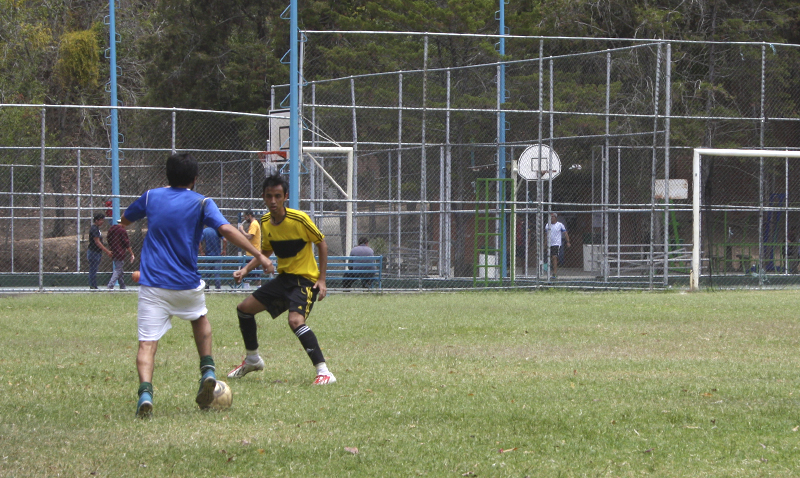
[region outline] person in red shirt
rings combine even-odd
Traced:
[[[131,264],[135,260],[135,256],[133,252],[127,232],[124,226],[119,224],[110,227],[107,233],[107,238],[111,253],[113,264],[113,273],[107,287],[109,289],[113,289],[116,282],[118,281],[121,289],[127,289],[123,279],[124,269],[124,262],[129,253]]]

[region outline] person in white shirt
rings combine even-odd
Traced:
[[[566,228],[563,223],[557,221],[557,213],[550,213],[551,222],[544,227],[548,233],[549,254],[551,258],[552,278],[557,280],[558,268],[558,262],[559,250],[562,244],[562,235],[566,242],[566,247],[571,247],[568,233]]]

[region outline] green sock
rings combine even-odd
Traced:
[[[142,396],[142,393],[147,392],[151,395],[152,398],[153,394],[153,388],[151,383],[149,382],[141,382],[138,391],[138,396]]]
[[[215,365],[213,357],[211,355],[207,355],[200,358],[200,368],[201,374],[205,372],[210,369],[215,371]]]

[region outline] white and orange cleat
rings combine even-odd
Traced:
[[[334,375],[329,372],[328,372],[317,375],[313,383],[315,385],[325,385],[335,383],[336,379]]]

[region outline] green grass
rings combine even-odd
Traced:
[[[154,419],[134,420],[137,380],[134,359],[136,347],[136,296],[131,294],[31,295],[0,298],[0,385],[0,476],[338,476],[509,476],[513,477],[586,476],[797,476],[800,465],[800,429],[798,363],[800,295],[792,291],[741,291],[705,293],[582,293],[538,292],[375,295],[336,294],[317,304],[309,321],[339,382],[328,387],[312,387],[314,369],[284,320],[259,316],[259,338],[267,369],[232,383],[234,406],[225,412],[199,412],[194,403],[199,366],[189,324],[179,320],[161,342],[156,359]],[[234,309],[244,295],[208,295],[216,362],[221,376],[241,361],[243,348]]]

